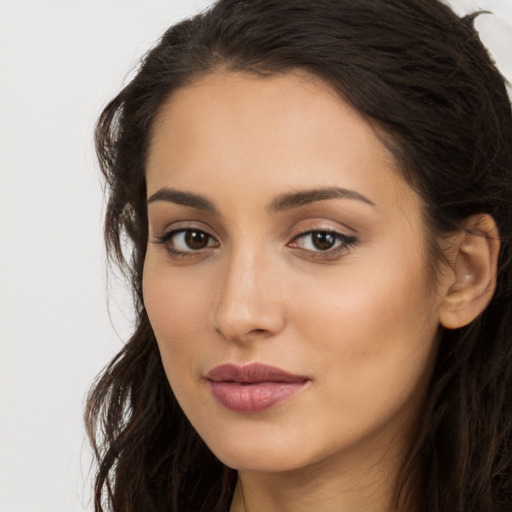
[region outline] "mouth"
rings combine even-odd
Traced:
[[[279,404],[296,394],[311,380],[305,376],[291,374],[279,368],[258,363],[253,363],[245,365],[225,364],[212,369],[206,376],[208,383],[214,397],[221,405],[230,410],[238,413],[249,414],[263,411]]]

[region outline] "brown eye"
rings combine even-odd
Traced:
[[[199,250],[207,247],[209,242],[210,236],[204,232],[195,230],[186,230],[184,239],[186,244],[190,249]]]
[[[160,237],[157,237],[157,243],[165,245],[167,249],[173,256],[178,255],[185,255],[203,251],[203,250],[218,247],[219,245],[218,241],[208,233],[198,229],[189,228],[191,229],[178,229],[169,232]]]
[[[339,232],[327,230],[313,230],[301,234],[294,239],[289,245],[289,246],[302,249],[311,253],[326,253],[330,255],[334,255],[341,251],[345,251],[354,245],[357,241],[355,237],[345,235]]]
[[[311,235],[312,239],[311,242],[315,248],[321,251],[325,251],[330,249],[336,245],[337,239],[332,233],[319,231],[320,232],[313,232]]]

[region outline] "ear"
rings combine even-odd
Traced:
[[[447,274],[448,278],[439,311],[439,322],[448,329],[455,329],[465,326],[475,319],[486,307],[489,303],[495,290],[498,259],[500,245],[498,229],[492,216],[488,214],[477,214],[467,218],[462,229],[455,237],[455,244],[450,249],[451,270]]]

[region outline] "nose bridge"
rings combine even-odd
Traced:
[[[280,331],[284,325],[284,315],[278,300],[275,282],[276,271],[274,261],[270,254],[262,247],[251,243],[245,243],[233,248],[226,258],[221,284],[214,312],[214,323],[216,330],[222,334],[226,339],[237,341],[243,341],[256,336],[270,336]]]

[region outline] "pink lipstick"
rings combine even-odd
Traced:
[[[302,389],[310,379],[308,377],[290,374],[276,367],[255,363],[245,365],[225,364],[212,369],[206,376],[214,397],[221,405],[235,412],[248,414],[266,410],[280,403],[294,395]]]

